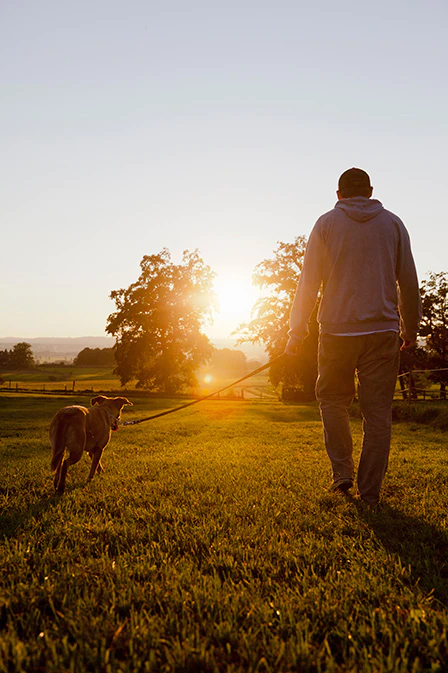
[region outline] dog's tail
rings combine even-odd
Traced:
[[[58,470],[64,456],[65,451],[66,427],[60,418],[56,417],[53,421],[51,426],[50,433],[52,448],[51,469],[54,473]]]

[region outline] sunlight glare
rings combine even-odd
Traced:
[[[221,332],[226,331],[228,335],[237,328],[239,324],[250,321],[251,317],[251,312],[257,299],[260,295],[260,291],[252,285],[251,279],[228,274],[230,275],[220,276],[215,280],[214,287],[217,296],[218,308],[217,314],[215,318],[215,324],[220,326]]]

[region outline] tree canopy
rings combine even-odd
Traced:
[[[12,350],[8,350],[0,351],[0,368],[10,369],[15,370],[32,368],[36,365],[31,345],[25,342],[22,342],[15,344]]]
[[[262,261],[255,268],[253,275],[254,284],[267,290],[267,294],[256,302],[253,310],[254,318],[248,323],[239,326],[237,332],[241,335],[237,342],[263,343],[271,360],[283,353],[288,339],[289,315],[302,268],[307,241],[305,236],[297,236],[292,243],[278,242],[273,257]],[[287,386],[301,387],[311,398],[314,394],[314,386],[317,373],[317,344],[318,332],[315,311],[310,321],[309,329],[310,333],[304,344],[300,358],[285,358],[271,367],[270,374],[271,381],[275,385],[282,382]]]
[[[428,369],[443,369],[448,368],[448,272],[442,272],[436,273],[430,272],[427,280],[421,281],[421,291],[423,315],[420,330],[420,335],[426,338],[426,348],[428,355],[427,365]],[[442,397],[446,396],[445,388],[448,381],[448,371],[440,371],[431,373],[431,378],[440,383]]]
[[[216,374],[222,377],[227,377],[238,378],[243,376],[249,372],[251,368],[255,370],[255,366],[249,366],[246,355],[241,351],[227,348],[219,349],[214,348],[208,366],[209,370],[216,372]]]
[[[109,297],[115,301],[116,311],[110,315],[107,322],[106,331],[116,337],[115,354],[117,365],[115,371],[123,385],[133,379],[137,379],[137,386],[149,389],[172,393],[180,390],[184,387],[196,385],[195,371],[211,357],[212,347],[207,336],[200,331],[204,323],[210,318],[214,300],[212,285],[215,274],[196,252],[184,251],[181,264],[173,264],[169,249],[164,248],[160,253],[143,257],[140,265],[141,273],[137,281],[126,289],[114,290]]]
[[[114,366],[116,363],[114,349],[112,348],[91,348],[87,347],[80,351],[74,359],[74,366]]]

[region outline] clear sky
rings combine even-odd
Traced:
[[[76,0],[20,0],[0,3],[1,136],[0,336],[103,336],[107,317],[115,309],[109,291],[127,286],[137,279],[141,257],[169,248],[176,263],[184,249],[197,249],[218,275],[217,286],[224,312],[206,332],[213,337],[227,337],[241,320],[247,319],[254,297],[250,277],[256,264],[271,255],[278,241],[292,241],[297,234],[308,235],[317,217],[334,206],[337,176],[352,165],[364,168],[371,175],[375,196],[403,219],[410,233],[419,275],[448,270],[448,230],[444,204],[447,177],[448,63],[448,3],[444,0],[382,0],[375,2],[321,0],[289,2],[191,2],[187,0]]]

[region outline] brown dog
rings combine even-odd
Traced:
[[[123,406],[132,404],[127,398],[121,397],[110,398],[103,396],[97,396],[91,400],[92,409],[75,405],[65,407],[56,413],[51,423],[50,430],[50,438],[52,449],[51,469],[55,472],[54,483],[55,489],[59,495],[64,492],[68,466],[77,463],[81,458],[84,451],[88,452],[92,460],[88,481],[92,479],[97,471],[102,472],[103,468],[100,461],[104,449],[110,441],[111,431],[117,430]],[[65,449],[68,449],[68,456],[64,461]]]

